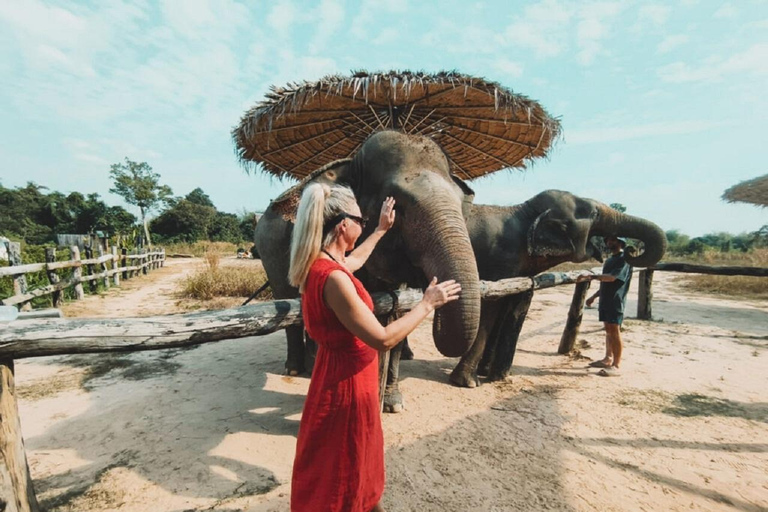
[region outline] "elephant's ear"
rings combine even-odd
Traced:
[[[277,213],[285,220],[294,223],[301,195],[305,187],[312,182],[320,182],[330,184],[336,183],[346,172],[352,159],[341,159],[329,163],[316,170],[311,173],[300,182],[283,193],[277,198],[271,202],[270,208]]]
[[[528,241],[528,254],[532,256],[541,257],[565,256],[574,254],[575,250],[572,239],[566,231],[564,223],[551,217],[552,209],[547,209],[535,219],[529,228],[527,235]]]
[[[464,181],[452,174],[451,173],[451,177],[454,183],[458,186],[461,191],[463,195],[462,200],[462,212],[465,219],[469,217],[472,204],[474,200],[475,194],[474,190],[467,184]]]

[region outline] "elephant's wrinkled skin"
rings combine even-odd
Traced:
[[[436,311],[433,329],[434,341],[440,352],[451,357],[461,356],[473,343],[477,333],[480,313],[479,279],[466,226],[465,216],[472,199],[472,190],[451,176],[446,156],[432,140],[419,136],[410,136],[394,131],[383,131],[370,136],[353,159],[336,162],[319,171],[271,203],[256,227],[255,242],[276,298],[298,298],[298,291],[288,284],[289,248],[295,212],[302,189],[310,181],[345,184],[353,190],[363,215],[371,219],[360,240],[364,240],[376,226],[382,202],[388,195],[396,199],[396,223],[379,243],[362,270],[364,281],[369,290],[384,287],[394,288],[402,284],[412,287],[424,287],[432,277],[457,280],[462,286],[461,298]],[[286,367],[289,373],[297,374],[305,370],[303,334],[303,327],[287,328],[288,348]]]
[[[666,237],[661,229],[649,221],[621,213],[598,201],[582,198],[564,191],[548,190],[517,206],[505,207],[482,205],[472,205],[467,224],[481,279],[493,281],[512,277],[533,276],[566,261],[583,262],[593,257],[602,262],[599,250],[590,242],[590,237],[612,235],[638,239],[644,242],[645,251],[637,257],[627,257],[627,262],[636,267],[652,266],[661,259],[666,249]],[[480,328],[474,345],[463,357],[449,378],[456,386],[476,387],[478,369],[492,381],[505,378],[512,364],[518,337],[533,294],[529,293],[496,301],[482,301]]]

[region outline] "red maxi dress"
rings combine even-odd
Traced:
[[[379,408],[378,383],[378,352],[367,345],[345,328],[323,299],[323,291],[326,280],[332,271],[341,270],[350,276],[358,294],[370,309],[374,308],[371,297],[360,282],[344,267],[333,261],[319,258],[311,265],[302,299],[302,310],[306,330],[319,346],[300,424],[292,479],[291,512],[368,512],[380,501],[385,481],[383,438]]]

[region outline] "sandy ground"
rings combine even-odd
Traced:
[[[402,363],[405,412],[383,416],[388,480],[384,503],[388,511],[511,511],[515,510],[610,511],[768,511],[768,303],[683,294],[672,275],[656,272],[654,323],[630,319],[624,324],[625,360],[621,377],[603,378],[586,369],[587,358],[602,357],[603,337],[595,310],[586,310],[579,343],[583,356],[558,356],[556,351],[573,288],[568,286],[537,292],[521,337],[512,376],[505,382],[483,385],[476,389],[456,389],[446,382],[455,361],[441,357],[431,345],[430,326],[424,323],[411,338],[417,360]],[[225,341],[190,349],[128,354],[26,359],[17,364],[21,418],[32,475],[43,508],[52,511],[188,512],[193,511],[288,511],[291,469],[297,429],[308,379],[283,376],[284,336],[278,333],[264,337]],[[68,316],[131,316],[172,313],[184,308],[172,294],[177,282],[200,262],[173,259],[166,268],[129,282],[120,289],[66,307]],[[636,311],[634,285],[628,310]]]

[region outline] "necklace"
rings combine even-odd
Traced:
[[[338,264],[340,264],[338,260],[332,256],[329,252],[324,249],[322,249],[322,252],[326,254],[328,256],[335,262]]]

